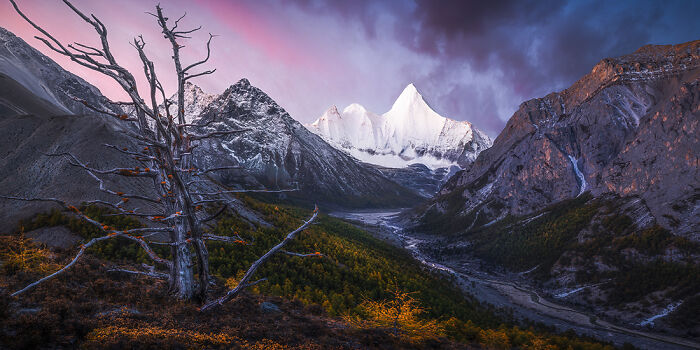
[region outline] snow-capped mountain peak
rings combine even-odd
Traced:
[[[403,167],[415,163],[421,163],[433,168],[444,167],[459,163],[463,166],[471,162],[480,151],[490,146],[491,140],[483,133],[472,128],[471,123],[452,120],[441,116],[431,108],[413,83],[405,87],[388,112],[381,115],[370,112],[362,105],[355,103],[348,106],[341,112],[334,106],[330,107],[321,117],[307,126],[311,131],[319,135],[335,146],[366,162],[388,167]]]
[[[217,98],[217,95],[204,92],[200,87],[190,82],[185,82],[184,96],[185,114],[185,121],[188,123],[192,123],[204,110],[212,102]],[[169,109],[172,115],[177,115],[177,105],[171,105]],[[177,96],[173,95],[170,100],[177,101]]]
[[[402,92],[393,104],[391,109],[400,109],[403,107],[409,106],[421,103],[427,105],[422,96],[418,91],[414,84],[412,82],[406,86]]]
[[[332,105],[319,119],[314,122],[314,125],[319,125],[324,122],[331,120],[337,120],[341,118],[341,117],[340,113],[335,105]]]

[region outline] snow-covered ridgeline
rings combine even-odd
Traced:
[[[491,140],[482,132],[472,127],[471,123],[464,121],[457,121],[440,116],[425,101],[413,84],[409,84],[397,99],[389,111],[381,115],[370,112],[358,104],[351,104],[340,112],[334,105],[313,123],[306,125],[308,129],[317,134],[336,147],[365,162],[391,167],[404,167],[414,163],[421,163],[432,168],[446,167],[457,163],[458,158],[462,157],[466,160],[473,161],[478,153],[491,145]]]

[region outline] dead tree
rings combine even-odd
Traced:
[[[238,133],[245,130],[203,132],[202,125],[185,123],[184,84],[191,79],[211,74],[216,70],[199,70],[210,58],[211,33],[206,44],[207,54],[202,60],[186,65],[181,62],[180,51],[184,46],[180,43],[202,27],[184,30],[178,27],[185,14],[172,23],[159,5],[153,14],[164,38],[170,42],[177,80],[177,90],[174,100],[167,98],[165,90],[156,74],[155,65],[147,56],[143,36],[137,36],[132,43],[143,64],[143,72],[148,82],[149,91],[145,94],[139,92],[134,75],[118,63],[110,48],[106,26],[94,15],[87,16],[67,0],[63,1],[77,16],[93,27],[100,40],[99,48],[79,43],[64,44],[31,20],[19,8],[14,0],[10,0],[17,13],[44,36],[35,37],[49,48],[82,66],[110,77],[129,95],[130,102],[111,102],[117,105],[130,105],[135,113],[128,115],[100,109],[83,100],[76,99],[95,112],[116,118],[127,125],[125,133],[141,145],[139,150],[130,150],[114,145],[104,145],[139,161],[144,167],[103,169],[92,168],[70,153],[52,154],[47,156],[67,157],[72,165],[83,169],[99,183],[100,190],[116,197],[116,203],[96,200],[87,203],[105,205],[120,214],[144,218],[153,223],[152,227],[119,231],[87,216],[68,202],[55,198],[27,198],[16,196],[1,196],[6,199],[28,201],[49,201],[59,204],[82,219],[100,228],[105,234],[83,244],[74,259],[60,270],[35,282],[12,294],[16,296],[70,268],[83,254],[87,248],[102,241],[122,237],[138,243],[155,263],[167,269],[168,274],[157,272],[152,266],[145,271],[124,271],[154,277],[167,277],[171,291],[177,298],[205,302],[211,280],[206,240],[235,243],[244,241],[236,236],[217,236],[203,232],[203,224],[216,218],[223,210],[211,216],[204,216],[203,206],[222,199],[225,194],[244,190],[197,193],[192,185],[204,179],[203,174],[232,168],[226,167],[195,170],[192,151],[201,140]],[[203,311],[230,300],[247,287],[262,281],[249,282],[259,266],[277,252],[301,256],[316,256],[320,255],[284,252],[280,249],[316,219],[318,212],[317,207],[311,217],[253,264],[238,285],[221,298],[204,304]],[[144,177],[152,180],[156,197],[119,192],[107,188],[101,176],[106,174],[129,177]],[[126,203],[131,200],[148,203],[156,212],[148,213],[129,209]],[[171,261],[159,256],[150,246],[155,243],[170,245]],[[167,234],[167,242],[155,242],[152,237],[157,234]]]

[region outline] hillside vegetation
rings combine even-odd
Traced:
[[[54,343],[69,338],[81,344],[96,344],[110,337],[124,344],[153,344],[190,347],[226,347],[232,344],[258,345],[265,341],[280,345],[315,345],[347,347],[354,341],[370,347],[455,346],[454,342],[486,345],[493,348],[511,347],[565,349],[603,349],[612,347],[568,335],[555,335],[540,327],[518,328],[505,317],[465,296],[446,279],[427,271],[406,252],[376,239],[365,232],[338,219],[322,216],[318,223],[303,233],[287,250],[302,253],[319,253],[319,257],[304,258],[280,254],[272,259],[257,272],[256,278],[268,278],[238,300],[216,312],[238,326],[231,326],[220,320],[207,321],[207,314],[199,314],[193,306],[170,302],[153,287],[153,279],[112,273],[104,276],[105,261],[115,261],[126,267],[141,263],[150,263],[139,247],[125,240],[115,239],[89,249],[88,260],[79,264],[69,273],[41,286],[24,297],[11,302],[19,305],[5,305],[2,314],[15,336],[2,339],[17,342],[39,340]],[[260,213],[273,227],[254,226],[235,215],[226,215],[211,229],[219,234],[238,234],[247,241],[236,245],[214,243],[210,245],[211,270],[220,280],[217,291],[233,283],[253,260],[268,249],[308,214],[307,210],[264,203],[242,196],[248,206]],[[3,290],[10,291],[42,274],[32,266],[42,263],[55,267],[67,260],[70,252],[49,252],[44,249],[39,254],[45,257],[23,266],[5,266],[2,272]],[[23,223],[25,232],[41,227],[63,225],[84,238],[95,236],[98,230],[55,210]],[[259,316],[269,321],[253,320],[249,326],[244,321],[248,314],[233,316],[238,309],[249,309],[252,315],[260,314],[254,306],[270,299],[283,305],[283,316],[273,322],[270,315]],[[321,338],[320,343],[304,335],[307,331],[293,337],[278,324],[292,321],[288,317],[298,317],[301,324],[291,327],[298,330],[305,323],[319,323],[329,339]],[[138,226],[139,221],[110,214],[102,208],[88,207],[83,211],[119,229]],[[379,315],[394,311],[403,296],[410,295],[413,312],[403,314],[401,326],[386,328]],[[1,249],[3,261],[17,252],[16,244],[29,244],[17,235],[4,237],[7,242]],[[126,305],[126,311],[118,311],[119,317],[99,317],[99,323],[90,317],[111,303]],[[164,312],[158,305],[175,314],[193,313],[182,321],[172,318],[160,319]],[[19,306],[29,308],[40,305],[41,311],[17,316]],[[186,331],[193,321],[201,322],[192,333]],[[67,322],[75,325],[76,329],[58,326]],[[250,340],[249,333],[265,335]],[[38,328],[43,332],[39,339],[33,330]],[[167,257],[168,250],[160,248],[158,252]],[[131,307],[138,309],[137,315],[127,310]],[[132,324],[133,319],[138,319],[139,328]],[[415,329],[422,330],[417,337]]]
[[[577,198],[560,202],[528,216],[509,216],[492,225],[449,235],[451,239],[471,242],[468,246],[436,248],[431,252],[434,256],[451,257],[473,255],[489,263],[517,272],[537,268],[527,275],[543,286],[554,289],[565,287],[571,288],[593,284],[595,293],[587,289],[583,291],[583,300],[585,304],[630,311],[643,311],[652,304],[666,305],[672,302],[684,301],[668,320],[689,336],[700,336],[697,318],[687,316],[699,314],[700,282],[697,277],[700,272],[700,246],[687,238],[673,235],[667,230],[657,225],[637,229],[631,216],[619,212],[620,203],[618,198],[593,198],[588,193]]]

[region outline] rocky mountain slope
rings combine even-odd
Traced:
[[[4,131],[0,141],[0,194],[7,195],[33,197],[51,197],[78,201],[92,199],[110,199],[98,189],[97,182],[84,172],[70,165],[66,158],[47,157],[46,153],[70,152],[94,167],[125,166],[135,165],[131,160],[102,146],[106,142],[135,148],[134,143],[120,133],[123,125],[101,116],[82,116],[86,108],[70,96],[77,96],[106,109],[112,107],[96,88],[77,76],[64,70],[54,62],[6,30],[0,28],[0,120],[0,129]],[[48,209],[52,204],[37,202],[32,203],[0,200],[0,230],[9,230],[17,220]],[[106,186],[124,191],[148,191],[148,185],[142,181],[123,181],[117,177],[106,176]]]
[[[118,111],[118,107],[111,105],[97,89],[81,78],[63,69],[59,65],[7,30],[0,26],[0,72],[23,87],[27,90],[41,99],[58,108],[59,114],[74,114],[81,115],[94,113],[80,102],[74,100],[73,97],[79,97],[88,101],[91,105],[104,110],[113,110]]]
[[[700,40],[676,46],[646,46],[630,55],[602,60],[592,71],[566,90],[522,103],[490,148],[481,153],[473,164],[450,179],[431,203],[419,214],[423,223],[462,219],[462,225],[452,231],[457,231],[482,226],[511,214],[520,215],[530,213],[562,200],[576,197],[587,191],[597,196],[606,193],[613,193],[624,198],[639,199],[649,209],[653,221],[678,234],[700,239],[700,184],[698,124],[700,120]]]
[[[449,167],[443,167],[432,169],[421,163],[414,163],[402,168],[394,168],[384,167],[377,165],[371,165],[381,172],[384,176],[401,185],[415,191],[421,196],[427,199],[432,198],[449,178],[462,169],[456,165],[452,165]]]
[[[200,156],[200,166],[242,165],[244,171],[233,170],[217,174],[217,179],[226,185],[250,188],[265,188],[273,190],[300,188],[299,192],[288,192],[286,196],[308,200],[314,200],[351,207],[411,205],[420,199],[416,194],[388,179],[380,172],[358,161],[345,153],[335,149],[319,137],[306,129],[265,93],[252,85],[245,78],[230,87],[205,107],[199,116],[191,118],[211,131],[235,128],[246,129],[245,132],[228,136],[221,140],[206,141],[194,151]]]
[[[491,145],[491,141],[487,135],[475,128],[468,122],[462,122],[442,117],[429,106],[413,84],[409,84],[398,97],[390,110],[382,115],[378,115],[367,110],[359,104],[351,104],[341,112],[333,105],[319,119],[305,126],[336,147],[349,153],[360,160],[388,168],[402,168],[415,163],[421,163],[431,168],[447,167],[456,164],[464,167],[471,163],[480,152]]]
[[[67,71],[9,32],[0,29],[0,83],[0,124],[5,135],[0,140],[2,155],[0,162],[0,194],[33,197],[56,197],[69,200],[108,199],[98,188],[96,182],[84,172],[70,165],[66,158],[46,157],[45,153],[71,152],[88,164],[97,168],[139,165],[117,152],[102,146],[107,143],[129,148],[137,146],[120,132],[127,126],[113,119],[96,115],[72,99],[78,97],[103,108],[115,110],[95,87]],[[190,122],[206,108],[213,112],[202,118],[223,118],[211,127],[219,129],[240,126],[251,130],[228,138],[222,143],[210,142],[196,149],[203,158],[202,165],[241,165],[247,168],[239,172],[222,173],[218,179],[232,187],[282,189],[300,188],[301,192],[288,195],[339,206],[403,206],[420,199],[416,194],[388,179],[379,172],[336,150],[292,119],[266,95],[243,80],[220,96],[206,94],[194,85],[188,85],[186,113]],[[1,217],[7,229],[18,219],[46,209],[46,203],[24,203],[2,200],[0,204]],[[149,183],[107,176],[107,187],[124,192],[150,193]]]
[[[536,288],[541,294],[573,307],[591,311],[598,317],[639,329],[653,328],[696,339],[700,334],[700,325],[696,316],[700,310],[700,285],[695,277],[700,269],[700,140],[697,133],[700,120],[700,40],[673,46],[646,46],[627,56],[602,60],[592,71],[566,90],[523,103],[490,148],[481,153],[472,166],[453,176],[431,202],[409,214],[417,232],[432,233],[429,245],[430,255],[453,267],[476,261]]]

